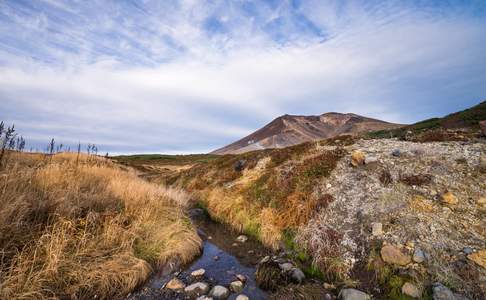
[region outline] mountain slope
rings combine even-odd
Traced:
[[[242,153],[254,150],[273,148],[282,148],[310,141],[333,137],[342,134],[354,134],[373,131],[398,128],[403,125],[390,123],[357,115],[350,113],[344,114],[331,112],[316,116],[307,116],[285,115],[278,117],[264,127],[245,137],[231,144],[216,150],[211,153],[218,154],[233,154]]]

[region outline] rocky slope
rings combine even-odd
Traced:
[[[401,127],[402,125],[390,123],[349,113],[345,114],[331,112],[323,114],[319,116],[305,116],[285,115],[277,118],[262,128],[242,139],[220,149],[214,151],[213,154],[233,154],[242,153],[254,150],[273,148],[282,148],[310,141],[333,137],[342,134],[354,134],[380,130],[391,129]]]

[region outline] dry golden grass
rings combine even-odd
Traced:
[[[104,159],[82,155],[77,163],[76,154],[60,154],[50,157],[38,154],[28,154],[10,153],[7,167],[0,171],[0,299],[43,299],[70,298],[74,299],[119,298],[128,293],[148,278],[152,270],[174,260],[187,262],[200,252],[201,242],[190,223],[184,216],[181,207],[189,200],[184,194],[176,190],[169,190],[142,180],[134,174],[120,169]]]

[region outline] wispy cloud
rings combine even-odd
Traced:
[[[66,143],[95,142],[108,151],[125,152],[195,152],[211,150],[249,133],[281,113],[316,114],[328,111],[349,111],[397,122],[410,122],[467,107],[486,97],[486,5],[480,1],[428,5],[410,1],[356,3],[352,1],[162,1],[112,1],[71,2],[50,0],[24,3],[13,1],[0,2],[0,118],[16,123],[17,127],[37,144],[54,137]]]

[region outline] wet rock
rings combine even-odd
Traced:
[[[371,296],[361,291],[355,289],[349,288],[348,288],[341,290],[341,292],[339,294],[339,299],[346,300],[370,300],[371,298]]]
[[[245,243],[248,239],[248,237],[244,235],[241,235],[237,237],[236,240],[237,241],[243,243]]]
[[[213,287],[210,292],[209,295],[210,296],[217,300],[223,300],[228,298],[230,294],[230,292],[226,287],[219,285],[217,285]]]
[[[433,300],[455,300],[455,297],[452,291],[441,283],[435,283],[432,288],[433,296]]]
[[[381,236],[383,233],[382,227],[382,223],[372,223],[372,235],[375,236]]]
[[[402,293],[413,298],[420,298],[422,293],[421,292],[417,286],[409,282],[406,282],[402,287]]]
[[[292,264],[287,262],[288,263],[285,263],[279,264],[280,269],[283,269],[281,270],[287,272],[290,271],[293,267],[293,265]]]
[[[184,290],[184,292],[191,296],[197,296],[206,294],[209,290],[209,286],[207,283],[201,282],[197,282],[187,286]]]
[[[394,149],[392,152],[392,156],[398,157],[401,156],[401,151],[398,149]]]
[[[351,157],[351,164],[356,167],[364,164],[365,160],[365,155],[362,151],[358,150],[356,150],[352,152]]]
[[[241,293],[244,287],[243,283],[241,281],[237,280],[230,283],[230,290],[236,293]]]
[[[244,275],[240,274],[236,274],[235,277],[240,281],[244,283],[247,281],[247,277]]]
[[[205,269],[201,269],[203,268],[196,270],[191,272],[191,276],[195,277],[199,277],[204,275],[205,273]]]
[[[237,296],[235,300],[249,300],[249,297],[243,294],[241,294]]]
[[[391,245],[385,245],[381,250],[381,255],[383,260],[388,263],[404,266],[410,263],[411,259],[409,255],[404,254],[398,247]]]
[[[486,249],[484,249],[468,255],[467,254],[467,258],[483,268],[486,269]]]
[[[416,248],[413,254],[413,261],[417,263],[421,263],[425,261],[426,259],[425,253],[420,249],[418,248]]]
[[[165,288],[172,290],[177,290],[184,289],[185,285],[180,279],[176,278],[172,278],[166,285]]]
[[[216,255],[216,256],[213,257],[213,260],[217,261],[221,258],[220,257]]]
[[[448,191],[449,192],[444,193],[441,198],[442,203],[448,205],[454,205],[458,203],[458,200],[455,195]]]
[[[472,254],[474,252],[473,248],[469,247],[464,247],[462,251],[467,255]]]
[[[291,277],[293,281],[297,283],[301,283],[303,282],[305,278],[305,274],[298,268],[293,268],[291,272]]]

